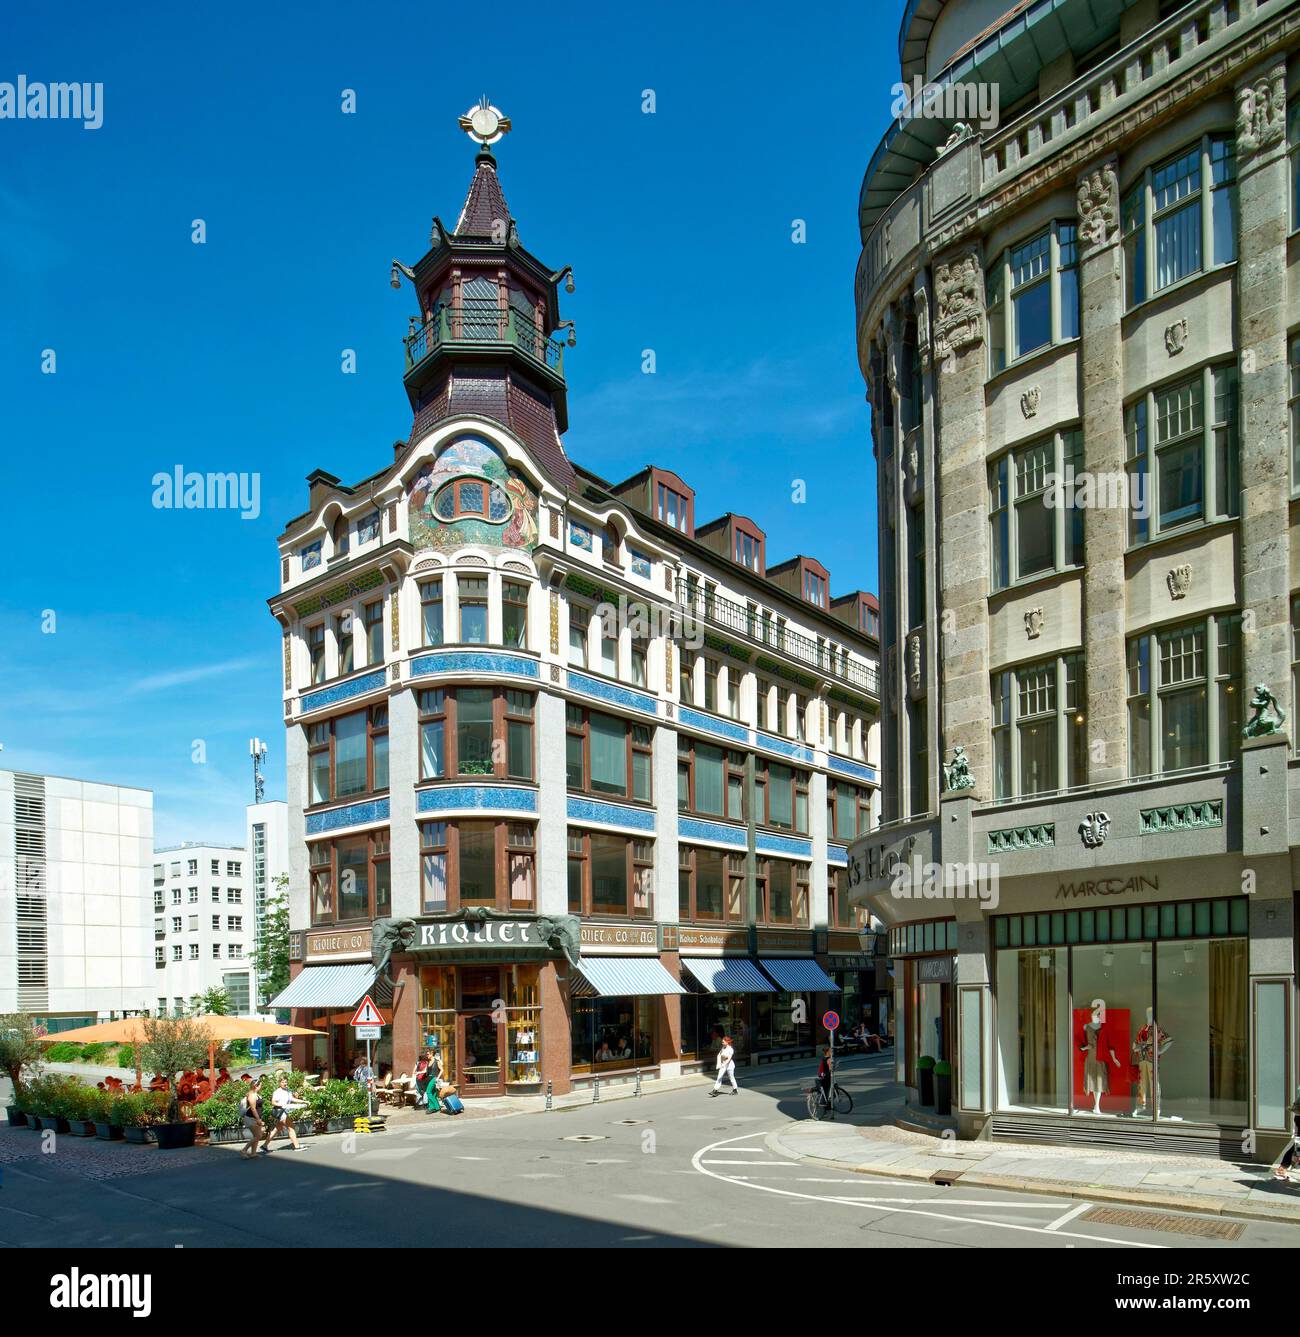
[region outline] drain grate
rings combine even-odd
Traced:
[[[1139,1230],[1149,1230],[1172,1233],[1195,1237],[1236,1241],[1244,1231],[1244,1223],[1158,1212],[1096,1206],[1082,1215],[1081,1220],[1104,1225]]]
[[[564,1137],[558,1140],[582,1143],[593,1142],[603,1140],[608,1140],[605,1135],[579,1134]]]

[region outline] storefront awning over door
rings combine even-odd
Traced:
[[[750,960],[743,958],[714,958],[682,957],[682,964],[706,992],[724,994],[777,992],[775,988]]]
[[[268,1008],[321,1008],[350,1007],[358,1003],[373,985],[376,971],[373,965],[368,963],[351,963],[325,966],[307,966],[292,980],[288,987],[268,1004]]]
[[[761,958],[759,963],[763,969],[776,983],[782,991],[791,993],[814,992],[839,992],[840,988],[821,968],[815,961],[804,959],[771,959]]]
[[[607,997],[681,995],[686,992],[657,959],[649,958],[585,958],[580,959],[570,992],[579,997]]]

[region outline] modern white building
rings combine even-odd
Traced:
[[[232,845],[186,842],[154,852],[152,898],[152,978],[148,984],[148,1007],[155,1015],[184,1013],[193,997],[213,988],[224,988],[229,996],[232,1014],[248,1014],[256,1001],[253,953],[256,905],[251,892],[250,860],[244,847]]]
[[[250,879],[249,886],[253,911],[254,948],[260,943],[264,929],[267,903],[278,895],[277,880],[289,876],[288,803],[282,799],[249,805],[246,812],[246,843]],[[265,1001],[254,997],[253,1002]]]
[[[0,770],[0,1011],[24,1010],[33,1013],[54,1031],[139,1012],[150,1006],[145,969],[148,930],[145,915],[153,831],[153,797],[151,791],[66,778]]]

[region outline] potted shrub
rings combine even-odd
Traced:
[[[115,1098],[110,1109],[110,1122],[122,1127],[125,1141],[139,1144],[146,1144],[153,1139],[153,1128],[165,1115],[166,1099],[162,1092],[128,1092]]]
[[[919,1101],[922,1106],[933,1106],[935,1097],[934,1084],[934,1073],[935,1061],[933,1057],[928,1055],[922,1055],[918,1060],[917,1064],[919,1088]]]
[[[934,1080],[936,1114],[947,1117],[952,1112],[951,1095],[951,1088],[952,1070],[949,1062],[941,1060],[936,1062],[933,1070]]]
[[[0,1069],[10,1080],[14,1095],[6,1112],[11,1126],[22,1126],[28,1122],[23,1096],[26,1083],[39,1075],[44,1046],[42,1040],[45,1032],[28,1013],[0,1014]]]
[[[97,1088],[73,1079],[66,1091],[66,1108],[70,1131],[74,1136],[92,1137],[96,1135],[94,1117],[96,1106],[95,1097],[100,1094]]]
[[[352,1128],[355,1117],[366,1113],[366,1093],[352,1081],[333,1079],[306,1093],[311,1112],[320,1131],[320,1125],[324,1125],[323,1131],[334,1132],[348,1131]]]
[[[166,1076],[168,1086],[165,1103],[165,1115],[155,1126],[154,1130],[160,1149],[173,1149],[193,1146],[197,1127],[193,1121],[182,1121],[174,1076],[179,1071],[200,1068],[206,1064],[213,1037],[207,1027],[191,1018],[177,1017],[143,1018],[145,1041],[141,1049],[142,1065],[150,1071]]]
[[[37,1125],[40,1129],[65,1134],[70,1131],[68,1116],[74,1099],[70,1094],[71,1079],[58,1075],[48,1074],[37,1079],[29,1085]]]
[[[112,1114],[115,1097],[113,1092],[107,1089],[92,1088],[92,1097],[90,1103],[91,1115],[95,1136],[102,1140],[121,1140],[123,1136],[123,1128],[113,1121]]]
[[[206,1127],[209,1145],[238,1141],[244,1136],[236,1099],[223,1098],[224,1092],[234,1083],[227,1083],[219,1094],[195,1106],[195,1117]]]

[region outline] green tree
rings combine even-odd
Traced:
[[[31,1014],[19,1013],[0,1014],[0,1068],[9,1078],[13,1086],[15,1100],[21,1096],[25,1087],[24,1076],[34,1077],[38,1075],[45,1048],[41,1040],[45,1033],[45,1028],[37,1024]]]
[[[169,1122],[178,1122],[179,1113],[175,1079],[177,1071],[197,1069],[205,1065],[213,1038],[208,1028],[191,1018],[141,1018],[146,1041],[140,1048],[141,1065],[145,1070],[164,1076],[168,1083],[169,1093],[167,1117]]]
[[[231,1001],[227,990],[220,986],[214,986],[194,995],[190,1001],[190,1011],[192,1015],[208,1014],[226,1016],[231,1014]]]
[[[254,960],[260,995],[258,1002],[262,1004],[279,994],[290,983],[289,956],[290,922],[287,889],[289,880],[287,875],[281,875],[272,880],[277,893],[267,898],[262,932],[254,952]]]

